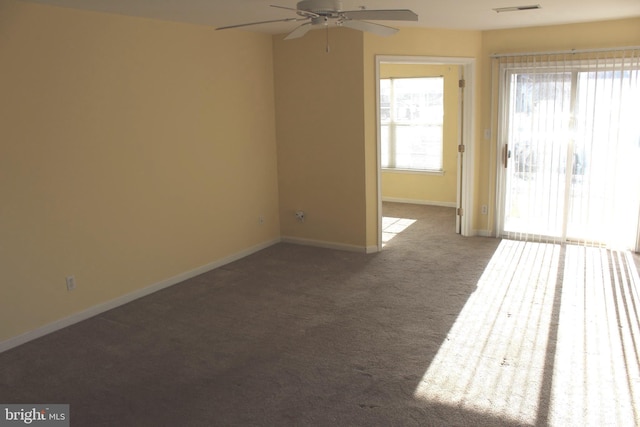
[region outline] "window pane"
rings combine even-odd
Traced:
[[[509,147],[512,153],[507,179],[511,190],[505,201],[505,230],[512,231],[518,230],[529,233],[555,237],[562,233],[563,219],[562,207],[565,199],[564,189],[567,145],[569,137],[572,73],[564,72],[532,72],[511,74],[510,80]]]
[[[444,77],[430,77],[428,78],[413,78],[387,79],[381,80],[381,120],[383,125],[381,129],[382,151],[382,166],[388,168],[420,170],[442,170],[442,157],[444,105]],[[389,98],[389,108],[385,102]]]
[[[383,168],[388,168],[390,163],[390,159],[389,152],[390,148],[389,143],[389,126],[382,123],[381,128],[381,132],[380,136],[381,142],[381,164]]]
[[[380,79],[380,117],[381,123],[389,123],[391,116],[391,83],[390,79]]]

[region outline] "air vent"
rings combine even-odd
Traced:
[[[522,6],[506,7],[492,9],[498,13],[509,12],[526,11],[530,10],[541,9],[541,5],[537,4],[539,5],[528,5]]]

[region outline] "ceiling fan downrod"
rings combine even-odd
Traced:
[[[326,52],[327,54],[330,52],[329,37],[329,28],[328,23],[325,23],[326,29]]]

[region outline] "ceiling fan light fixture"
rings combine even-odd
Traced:
[[[493,9],[496,13],[511,12],[526,11],[531,10],[542,9],[541,5],[537,4],[535,5],[527,5],[519,6],[507,7],[495,8]]]

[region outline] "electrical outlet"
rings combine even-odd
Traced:
[[[304,222],[305,217],[305,213],[302,211],[300,210],[296,212],[295,215],[299,222]]]
[[[260,224],[264,224],[265,220],[264,216],[262,215],[261,214],[258,218],[258,223]]]
[[[72,291],[76,289],[76,280],[74,276],[73,275],[71,276],[66,277],[66,286],[68,291]]]
[[[487,205],[482,205],[481,210],[481,214],[483,215],[487,215],[488,213],[488,209]]]

